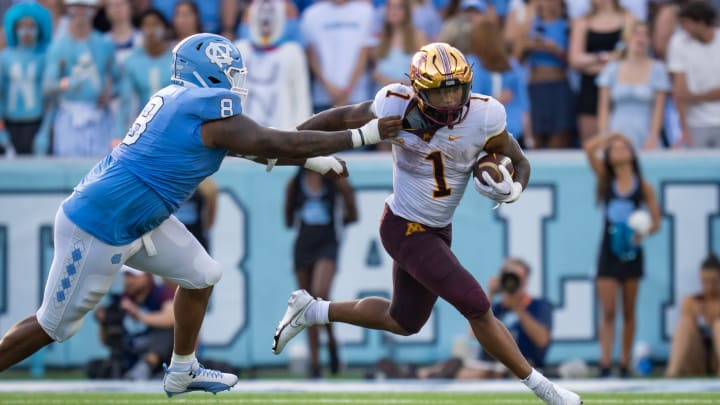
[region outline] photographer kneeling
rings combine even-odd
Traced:
[[[89,366],[90,378],[126,378],[134,380],[147,380],[156,372],[160,371],[163,360],[169,359],[172,353],[174,316],[173,315],[173,301],[174,291],[167,286],[155,284],[152,275],[123,265],[124,290],[122,295],[111,295],[111,304],[96,308],[95,316],[100,325],[100,334],[102,342],[111,349],[111,358]]]
[[[530,266],[524,261],[517,258],[507,258],[503,264],[499,275],[493,277],[488,284],[488,296],[492,303],[492,310],[495,315],[507,328],[517,343],[521,352],[533,367],[542,368],[545,364],[545,357],[551,341],[552,321],[552,305],[546,299],[533,297],[526,291],[527,283],[530,273]],[[454,358],[440,364],[418,370],[418,378],[452,378],[463,379],[502,378],[508,376],[508,370],[482,349],[478,359],[466,359]]]

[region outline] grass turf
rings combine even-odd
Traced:
[[[324,405],[330,404],[367,405],[393,404],[404,405],[426,404],[441,405],[481,405],[542,404],[539,400],[529,394],[477,394],[455,393],[399,393],[377,394],[312,394],[298,393],[266,394],[222,393],[216,396],[202,393],[194,393],[178,398],[168,399],[162,394],[97,393],[48,394],[35,393],[31,394],[0,394],[0,404],[6,405],[45,404],[60,405],[65,404],[75,405],[94,404],[219,404],[275,404]],[[586,405],[599,404],[622,404],[626,405],[641,404],[682,404],[689,405],[720,404],[720,393],[657,394],[637,393],[607,393],[603,394],[587,394],[582,396]]]

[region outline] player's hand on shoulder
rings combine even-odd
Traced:
[[[378,128],[380,135],[381,139],[387,139],[396,137],[398,133],[403,127],[403,121],[402,117],[397,115],[389,116],[378,119]]]

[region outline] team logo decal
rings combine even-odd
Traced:
[[[205,53],[209,59],[211,63],[215,64],[221,69],[223,69],[225,65],[231,65],[233,61],[231,54],[231,48],[228,44],[219,42],[211,42],[207,47]]]

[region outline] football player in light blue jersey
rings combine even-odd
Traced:
[[[0,131],[5,127],[17,154],[32,154],[34,139],[40,127],[43,115],[44,101],[42,90],[42,74],[45,63],[45,54],[52,35],[52,20],[49,11],[38,3],[22,3],[9,8],[4,17],[4,27],[7,34],[8,48],[0,52]]]
[[[69,21],[67,34],[54,39],[47,54],[47,64],[44,75],[44,87],[46,94],[58,97],[58,107],[53,126],[54,141],[53,154],[57,156],[102,156],[111,149],[111,119],[106,107],[112,91],[112,82],[118,76],[114,61],[114,45],[100,33],[92,29],[92,21],[97,11],[99,0],[65,0]]]
[[[197,361],[194,351],[212,287],[221,278],[221,269],[183,225],[172,215],[203,179],[215,172],[226,155],[231,154],[266,163],[303,165],[315,171],[333,176],[347,176],[344,164],[338,159],[321,155],[374,143],[396,135],[403,125],[399,116],[373,120],[357,129],[330,132],[312,131],[284,131],[263,127],[242,114],[242,100],[248,92],[242,87],[246,73],[239,51],[229,40],[215,34],[196,34],[179,43],[173,51],[172,84],[153,95],[121,143],[87,174],[57,211],[54,227],[55,253],[41,306],[37,313],[14,325],[0,341],[0,372],[54,341],[62,342],[77,332],[84,317],[108,291],[117,272],[123,264],[169,279],[178,285],[174,303],[175,326],[173,355],[164,380],[164,389],[168,396],[194,391],[216,392],[229,389],[238,381],[237,376],[203,368]]]
[[[138,100],[140,106],[144,105],[152,95],[162,88],[170,84],[170,73],[172,61],[172,55],[169,43],[166,39],[167,33],[170,28],[169,23],[159,11],[150,9],[143,13],[140,19],[140,27],[144,38],[142,47],[133,49],[127,58],[121,70],[121,82],[119,88],[119,110],[115,120],[115,138],[122,138],[126,132],[131,119],[138,111],[130,112]]]

